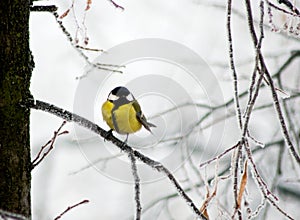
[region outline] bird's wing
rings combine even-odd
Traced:
[[[141,108],[138,102],[136,100],[134,101],[133,101],[132,105],[134,108],[136,112],[136,116],[137,118],[147,130],[151,132],[150,126],[151,127],[155,127],[157,126],[151,123],[147,122],[147,120],[143,113],[142,114]]]

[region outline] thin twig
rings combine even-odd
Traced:
[[[125,10],[124,7],[118,4],[113,0],[107,0],[110,2],[114,5],[114,7],[118,9]]]
[[[58,7],[57,9],[57,6],[53,5],[41,5],[37,6],[31,6],[30,9],[31,12],[52,12],[57,11]]]
[[[54,147],[54,144],[58,136],[62,135],[63,134],[68,134],[68,131],[66,131],[60,132],[62,128],[66,123],[66,121],[63,121],[63,122],[60,127],[59,127],[57,131],[55,131],[53,137],[43,146],[41,148],[34,160],[32,161],[31,165],[31,169],[33,169],[43,161],[44,159],[50,152]],[[50,145],[47,151],[45,153],[44,151],[47,147],[49,145],[50,143]],[[43,152],[43,156],[42,154]]]
[[[133,154],[129,153],[128,156],[131,162],[131,168],[134,180],[135,197],[136,207],[136,215],[135,219],[138,220],[142,219],[141,218],[142,208],[140,198],[140,179],[138,175],[136,161],[136,159]]]
[[[169,200],[177,197],[179,195],[176,193],[171,193],[173,194],[169,194],[156,199],[151,202],[143,208],[143,213],[144,213],[153,207],[158,203],[164,200]],[[267,143],[266,143],[264,148],[261,148],[261,146],[257,146],[254,148],[252,153],[254,154],[262,151],[274,146],[279,146],[283,144],[284,143],[284,139],[280,139]],[[226,175],[225,174],[230,171],[230,165],[226,165],[224,169],[217,174],[217,175],[220,179],[224,179],[220,176]],[[191,191],[195,187],[199,188],[204,186],[204,182],[200,181],[202,182],[195,184],[195,186],[184,188],[184,191],[187,192]],[[207,182],[210,184],[215,179],[215,175],[214,177],[209,178]],[[233,149],[229,149],[228,148],[229,152],[237,147],[237,146],[234,145],[232,148]]]
[[[242,214],[239,207],[238,200],[238,180],[239,162],[240,161],[242,154],[242,143],[239,142],[239,144],[234,153],[233,161],[232,165],[233,173],[232,178],[233,176],[233,187],[234,205],[234,211],[232,217],[233,220],[235,217],[235,215],[237,212],[239,220],[243,219],[242,218]]]
[[[286,100],[284,99],[282,102],[283,106],[283,110],[285,113],[288,125],[289,125],[289,130],[290,130],[295,142],[298,143],[298,137],[296,129],[294,125],[294,120],[292,119],[290,111],[287,104]],[[279,74],[277,78],[278,85],[282,88],[283,87],[281,78],[281,74]]]
[[[83,171],[94,166],[96,164],[101,162],[106,163],[110,160],[120,157],[124,154],[120,153],[118,154],[106,157],[100,158],[97,159],[91,162],[87,165],[77,170],[70,173],[68,174],[73,175],[78,174],[78,173]]]
[[[260,65],[268,82],[269,87],[270,87],[274,104],[283,134],[290,151],[297,162],[300,166],[300,157],[293,144],[290,137],[286,124],[285,120],[283,116],[282,111],[274,83],[272,78],[265,63],[264,59],[260,51],[258,51]],[[252,14],[251,7],[249,0],[246,0],[246,6],[248,19],[248,23],[251,36],[255,47],[258,43],[258,40],[255,31],[254,27]]]
[[[56,217],[55,216],[54,220],[58,220],[59,219],[65,214],[71,210],[78,206],[89,202],[89,200],[84,200],[80,202],[75,204],[76,205],[73,205],[66,208],[68,209],[66,209],[60,214]]]
[[[78,45],[74,46],[80,49],[89,51],[98,52],[104,52],[104,50],[103,49],[89,48]]]
[[[275,9],[284,13],[290,15],[298,17],[300,17],[300,15],[298,15],[294,12],[290,12],[273,4],[272,2],[268,1],[267,0],[268,5]]]
[[[122,66],[106,64],[92,63],[86,55],[80,50],[80,46],[79,46],[75,44],[71,35],[67,29],[65,27],[60,19],[59,19],[60,17],[56,11],[55,11],[51,13],[53,14],[53,15],[60,28],[63,32],[67,38],[71,45],[76,51],[86,62],[91,68],[91,69],[94,68],[106,71],[121,73],[123,72],[121,71],[116,69],[112,69],[115,68],[124,67]],[[88,70],[86,73],[81,76],[76,78],[76,79],[80,79],[86,77],[91,70]],[[112,68],[108,68],[105,66],[114,67]]]
[[[294,5],[288,0],[278,0],[279,4],[283,4],[289,8],[290,10],[298,15],[300,15],[300,13],[298,9],[297,9],[295,5]]]
[[[252,171],[256,181],[260,189],[264,196],[271,205],[275,207],[278,211],[288,218],[291,219],[295,219],[290,216],[290,215],[280,208],[278,204],[277,205],[278,198],[269,190],[267,185],[262,178],[259,173],[256,167],[256,165],[253,159],[253,156],[250,148],[246,140],[244,145],[247,155],[248,158],[250,163],[249,163],[252,167]]]
[[[248,129],[247,126],[250,116],[253,107],[259,92],[259,86],[258,87],[257,85],[256,90],[251,102],[252,102],[248,112],[248,116],[246,118],[243,133],[243,142],[246,153],[252,167],[252,169],[251,169],[254,174],[255,180],[257,181],[259,188],[263,194],[270,204],[271,204],[275,207],[284,215],[289,218],[291,218],[288,214],[279,207],[273,199],[278,200],[278,198],[269,190],[267,185],[261,177],[257,169],[253,159],[252,153],[247,140],[245,138]],[[259,48],[256,46],[260,43],[259,42],[257,38],[253,23],[252,11],[251,7],[250,0],[245,0],[247,14],[248,22],[250,33],[252,37],[252,40],[256,49],[258,57],[259,57],[260,65],[262,69],[260,72],[260,78],[258,82],[256,83],[259,85],[263,79],[264,75],[268,75],[270,76],[267,68],[265,64],[264,59]],[[267,78],[270,87],[274,88],[275,93],[276,93],[271,76],[270,78]],[[261,10],[263,10],[263,3],[261,3]],[[261,36],[263,36],[262,29],[262,25],[261,28]],[[277,93],[276,96],[277,98]]]
[[[232,4],[232,0],[228,0],[227,5],[227,31],[229,47],[229,51],[230,67],[232,71],[233,82],[234,86],[234,98],[236,106],[237,117],[240,129],[241,127],[242,129],[242,119],[239,101],[238,86],[238,82],[237,73],[235,68],[233,50],[232,36],[231,27],[231,16]]]
[[[241,143],[239,141],[237,144],[227,149],[223,152],[215,157],[208,160],[204,162],[199,165],[200,168],[204,167],[217,160],[218,160],[227,154],[231,151],[237,148]]]
[[[253,98],[254,84],[255,86],[256,76],[256,72],[258,71],[261,75],[261,77],[265,77],[262,75],[264,74],[261,70],[258,65],[259,63],[259,55],[261,50],[262,42],[262,41],[264,37],[263,21],[264,19],[264,8],[263,1],[261,1],[260,6],[260,15],[261,13],[259,25],[260,31],[260,36],[256,46],[256,51],[255,62],[254,71],[252,76],[252,80],[250,86],[249,91],[248,106],[247,104],[246,115],[251,106],[251,102]],[[260,87],[262,78],[258,80],[261,82],[257,83],[257,87],[259,87]],[[247,132],[248,128],[246,125],[246,131],[244,128],[244,132]],[[258,89],[260,88],[256,88],[258,93]],[[245,135],[242,136],[245,137]]]

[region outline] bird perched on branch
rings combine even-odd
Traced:
[[[126,143],[128,138],[128,134],[134,133],[141,129],[142,126],[152,133],[150,127],[157,127],[153,124],[148,122],[146,118],[142,112],[139,104],[132,94],[127,88],[119,86],[113,89],[109,94],[107,100],[103,103],[102,108],[102,115],[104,120],[108,125],[111,129],[109,132],[115,131],[120,134],[126,134],[127,136],[125,142]]]

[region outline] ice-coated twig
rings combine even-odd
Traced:
[[[290,10],[298,15],[300,15],[300,13],[298,9],[297,9],[295,5],[294,5],[288,0],[279,0],[277,1],[281,4],[283,4],[289,8]]]
[[[200,211],[191,199],[180,185],[176,179],[168,169],[160,163],[146,156],[138,151],[133,149],[122,141],[118,139],[111,134],[100,127],[94,123],[78,115],[45,102],[36,100],[28,104],[30,108],[43,111],[57,116],[65,120],[70,122],[74,122],[83,127],[101,136],[107,140],[111,142],[121,150],[127,154],[131,154],[139,160],[145,164],[151,167],[157,171],[164,174],[175,188],[180,196],[186,203],[197,217],[201,219],[206,219],[204,215]]]
[[[261,69],[268,82],[269,87],[270,87],[274,104],[275,108],[285,140],[293,156],[299,165],[300,165],[300,157],[293,144],[290,137],[286,124],[285,120],[283,116],[281,106],[278,97],[276,89],[272,78],[265,63],[264,59],[260,51],[258,51],[259,58],[259,62],[261,67]],[[246,8],[248,21],[249,30],[255,47],[258,45],[258,41],[256,33],[254,27],[252,13],[251,5],[249,0],[245,0],[246,4]]]
[[[251,169],[254,176],[254,179],[257,183],[263,195],[263,197],[267,199],[267,201],[281,213],[289,219],[293,220],[294,218],[292,217],[286,212],[282,209],[281,209],[277,203],[278,199],[269,189],[267,185],[262,178],[259,173],[256,167],[256,165],[253,159],[252,153],[250,148],[247,142],[246,141],[244,145],[246,150],[247,156],[250,162],[249,164],[252,166],[252,169]]]
[[[61,30],[62,30],[64,34],[67,38],[69,42],[76,51],[86,62],[91,68],[94,68],[106,71],[113,72],[121,73],[123,72],[117,69],[117,68],[122,67],[124,66],[122,66],[107,64],[92,63],[89,59],[89,57],[84,54],[78,45],[75,44],[73,39],[70,33],[63,24],[63,23],[60,19],[60,17],[56,11],[52,12],[52,13]],[[91,70],[88,70],[86,73],[79,77],[76,78],[79,79],[86,77]],[[108,68],[111,67],[113,68]]]
[[[232,71],[233,82],[234,88],[234,99],[236,106],[236,110],[239,127],[242,128],[242,118],[240,106],[239,101],[238,84],[238,80],[237,73],[235,68],[233,50],[233,44],[231,26],[232,0],[228,0],[227,3],[227,34],[229,46],[229,51],[230,67]]]
[[[232,161],[233,177],[233,182],[232,187],[233,187],[234,205],[234,209],[232,217],[233,220],[235,217],[235,215],[237,212],[239,220],[240,219],[242,219],[242,214],[239,207],[238,200],[238,180],[239,162],[240,161],[242,154],[242,145],[240,145],[244,143],[240,143],[234,153],[233,162]]]
[[[215,157],[208,160],[204,162],[199,165],[200,168],[204,167],[217,160],[218,160],[227,154],[231,151],[237,148],[241,143],[239,141],[237,144],[227,149],[223,152]]]
[[[0,219],[3,220],[1,219],[6,220],[29,220],[31,219],[27,218],[24,216],[16,213],[10,212],[0,209]]]
[[[129,153],[128,156],[131,162],[131,170],[133,175],[134,181],[135,198],[134,199],[136,203],[136,214],[135,218],[136,220],[140,220],[141,219],[142,209],[140,197],[140,180],[137,169],[136,160],[136,159],[132,153]]]
[[[57,11],[57,9],[58,9],[56,5],[37,5],[35,6],[31,6],[30,9],[31,12],[50,12]]]
[[[297,13],[291,12],[290,12],[273,4],[273,3],[267,0],[267,4],[271,7],[286,14],[297,17],[300,17],[300,15],[295,14]]]

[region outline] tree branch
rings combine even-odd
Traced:
[[[271,90],[274,104],[283,134],[284,137],[289,148],[291,153],[299,165],[300,165],[300,157],[293,144],[290,137],[282,111],[279,101],[275,86],[272,78],[265,63],[263,56],[260,50],[259,49],[258,53],[260,65],[263,72],[266,77],[269,86]],[[246,0],[246,7],[248,19],[248,24],[253,43],[254,43],[254,47],[257,47],[258,43],[258,41],[254,27],[254,24],[250,2],[249,0]]]
[[[294,12],[298,15],[300,15],[300,13],[298,9],[288,0],[278,0],[279,4],[283,4],[289,8],[290,10]]]
[[[58,220],[59,219],[65,214],[76,207],[85,203],[87,203],[90,201],[88,200],[84,200],[80,202],[75,204],[76,205],[74,205],[67,207],[68,208],[61,213],[61,214],[54,218],[56,219],[53,220]]]
[[[234,62],[233,49],[232,37],[231,26],[231,16],[232,4],[232,0],[228,0],[227,5],[227,31],[229,47],[230,69],[231,67],[233,80],[234,88],[234,98],[236,106],[237,117],[238,119],[239,127],[242,128],[242,120],[240,106],[239,102],[238,85],[238,80]]]
[[[63,134],[67,134],[69,132],[67,131],[59,132],[66,123],[66,121],[64,121],[58,129],[59,130],[55,131],[53,137],[43,146],[41,148],[36,157],[32,162],[31,165],[31,169],[33,169],[43,161],[44,159],[50,152],[54,147],[53,147],[56,140],[58,136],[59,136]],[[51,144],[50,145],[47,151],[42,155],[42,153],[49,144]]]
[[[114,72],[122,73],[122,71],[118,70],[116,69],[124,66],[115,65],[111,64],[107,64],[95,63],[91,62],[88,56],[84,54],[80,47],[74,43],[73,39],[70,33],[66,28],[63,23],[60,17],[56,11],[52,11],[52,13],[55,19],[63,33],[67,38],[72,47],[76,50],[76,51],[85,61],[89,66],[89,67],[104,70]],[[76,78],[76,79],[80,79],[87,76],[88,74],[92,69],[91,69],[87,71],[86,72],[85,74],[81,76]]]
[[[41,5],[37,6],[31,6],[30,9],[31,12],[53,12],[57,11],[58,7],[57,9],[57,6],[53,5]]]
[[[140,179],[138,175],[136,161],[136,159],[133,154],[128,154],[128,156],[131,162],[131,168],[134,180],[135,185],[134,190],[135,188],[135,193],[136,211],[136,215],[135,219],[138,220],[142,219],[141,218],[142,208],[140,198]]]
[[[107,0],[112,3],[114,7],[118,9],[125,10],[124,7],[118,4],[113,0]]]
[[[48,103],[41,101],[37,100],[29,104],[29,107],[33,109],[40,110],[44,111],[57,116],[65,120],[70,122],[74,122],[83,127],[99,135],[107,140],[111,142],[121,150],[127,154],[131,154],[138,159],[147,165],[151,167],[157,171],[162,173],[166,175],[166,176],[174,187],[176,188],[177,192],[191,209],[195,215],[201,219],[207,219],[198,209],[194,203],[186,193],[180,185],[176,179],[167,168],[162,165],[161,163],[154,160],[144,155],[138,151],[133,149],[122,141],[118,139],[97,125],[86,119],[78,115],[65,110]]]

